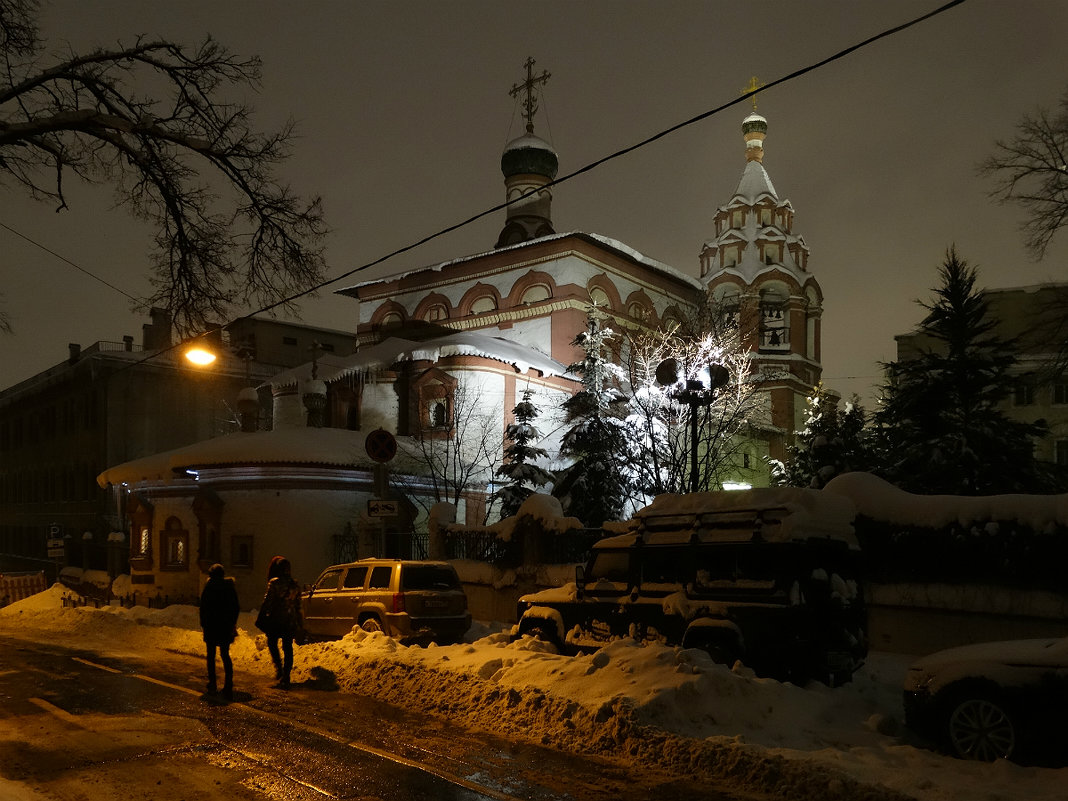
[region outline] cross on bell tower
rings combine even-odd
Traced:
[[[509,92],[510,97],[516,98],[521,92],[525,92],[523,117],[526,121],[526,131],[532,134],[534,130],[533,119],[538,107],[535,89],[538,84],[544,85],[552,75],[544,69],[541,74],[536,76],[533,73],[533,68],[536,62],[531,56],[525,61],[526,75],[525,81],[515,84]]]

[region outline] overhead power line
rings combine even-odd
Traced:
[[[967,0],[952,0],[935,9],[911,20],[883,31],[821,60],[744,93],[716,107],[664,129],[636,143],[587,164],[546,184],[542,189],[558,185],[591,171],[608,162],[629,154],[682,129],[713,116],[747,100],[757,93],[788,82],[828,65],[876,42],[906,30],[964,3]],[[529,192],[509,201],[495,205],[466,219],[441,229],[420,239],[309,288],[235,319],[247,319],[285,305],[421,246],[522,200],[533,192]],[[66,259],[5,225],[0,223],[6,229],[31,242],[103,283],[108,283]],[[129,365],[135,366],[180,346],[175,345]],[[130,298],[123,290],[111,287]],[[133,297],[136,302],[144,302]]]

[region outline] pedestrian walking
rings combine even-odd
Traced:
[[[233,579],[225,576],[225,568],[216,562],[208,571],[209,576],[201,595],[199,613],[206,649],[208,683],[207,692],[212,695],[217,692],[216,659],[216,650],[218,650],[224,671],[224,683],[222,693],[227,700],[233,700],[233,665],[229,650],[236,636],[236,625],[240,609],[237,592]]]
[[[276,557],[277,561],[272,560],[271,572],[278,573],[269,579],[266,591],[256,622],[257,627],[266,634],[268,650],[275,668],[276,678],[283,689],[289,688],[293,659],[293,641],[303,638],[303,625],[301,607],[301,590],[299,585],[292,577],[289,559]]]

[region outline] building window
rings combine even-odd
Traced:
[[[143,558],[148,558],[151,554],[151,536],[150,529],[146,526],[140,527],[139,537],[137,543],[137,547],[136,556]]]
[[[494,297],[489,295],[485,295],[476,299],[471,305],[471,314],[479,314],[494,311],[497,307]]]
[[[1054,441],[1054,462],[1060,466],[1068,466],[1068,439],[1060,439]]]
[[[447,409],[444,401],[439,401],[432,404],[430,410],[430,418],[429,423],[432,428],[442,428],[446,426],[447,422]]]
[[[1055,405],[1068,405],[1068,383],[1058,382],[1060,383],[1054,383],[1052,389],[1052,403]]]
[[[1014,391],[1014,406],[1020,407],[1025,406],[1029,406],[1034,404],[1034,386],[1028,382],[1021,381],[1016,383]]]
[[[448,315],[448,311],[444,304],[434,304],[428,308],[424,315],[424,320],[428,322],[434,322],[447,319]]]
[[[298,345],[296,337],[283,336],[282,341],[284,345],[294,346]]]
[[[548,286],[544,284],[536,284],[524,290],[520,303],[534,303],[546,300],[551,297],[551,292]]]
[[[253,564],[253,537],[245,535],[231,537],[231,552],[230,563],[233,568],[251,568]]]
[[[168,570],[188,570],[188,560],[189,540],[188,531],[183,529],[180,521],[174,517],[170,517],[166,522],[165,526],[161,533],[161,543],[163,548],[161,569]]]

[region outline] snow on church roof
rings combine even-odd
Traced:
[[[513,365],[521,374],[532,368],[545,375],[568,376],[567,367],[562,363],[531,347],[506,339],[476,332],[467,331],[454,333],[424,341],[416,341],[394,337],[345,357],[332,356],[318,360],[317,373],[319,379],[328,382],[355,375],[368,375],[388,368],[397,361],[426,360],[435,362],[444,357],[459,355],[480,356]],[[307,363],[279,374],[266,383],[273,388],[292,386],[311,379],[312,363]]]
[[[223,465],[266,465],[271,464],[333,466],[364,466],[370,464],[364,446],[365,432],[328,428],[301,427],[253,432],[239,432],[198,442],[172,450],[130,461],[107,469],[96,478],[100,486],[138,483],[144,481],[166,481],[184,470]]]
[[[645,255],[619,241],[599,234],[578,231],[552,234],[512,245],[476,254],[465,256],[431,265],[424,266],[370,280],[337,290],[335,294],[355,296],[359,288],[376,284],[400,280],[413,275],[426,272],[439,272],[448,267],[472,261],[492,255],[522,248],[528,248],[537,244],[574,237],[586,240],[615,251],[619,254],[654,271],[671,277],[701,291],[705,287],[699,280],[668,265]]]
[[[735,193],[735,197],[741,197],[751,204],[755,204],[760,197],[769,195],[777,202],[778,196],[767,172],[759,161],[754,160],[747,163],[741,179]]]

